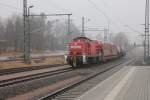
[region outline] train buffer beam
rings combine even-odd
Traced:
[[[150,100],[150,66],[126,66],[99,84],[93,88],[82,95],[78,98],[75,100]]]

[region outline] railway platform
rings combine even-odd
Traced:
[[[82,95],[78,98],[75,100],[150,100],[150,66],[128,66],[124,67],[119,71],[113,75],[96,86]]]

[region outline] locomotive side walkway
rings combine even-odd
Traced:
[[[89,91],[84,94],[75,100],[150,100],[150,66],[127,66],[125,67],[110,77],[99,84]]]

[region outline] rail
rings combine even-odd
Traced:
[[[54,97],[59,94],[63,93],[63,92],[72,88],[81,84],[82,83],[83,83],[99,75],[107,71],[112,69],[117,66],[122,66],[129,65],[130,63],[130,65],[134,63],[136,61],[136,57],[135,59],[132,59],[128,61],[124,62],[120,62],[119,64],[113,65],[112,66],[108,68],[103,70],[103,71],[98,72],[95,74],[89,76],[80,80],[75,82],[75,83],[68,85],[67,86],[60,89],[52,93],[50,93],[47,95],[40,98],[38,99],[41,100],[50,99]]]

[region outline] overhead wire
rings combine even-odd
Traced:
[[[119,23],[114,22],[106,13],[102,10],[91,0],[87,0],[93,7],[94,8],[107,19],[107,23],[111,24],[112,26],[114,24],[116,27],[120,29],[121,27],[117,24]]]
[[[126,24],[121,22],[118,17],[116,18],[118,23],[122,25],[121,26],[127,25]],[[101,0],[102,2],[105,6],[105,8],[106,6],[109,10],[108,5],[106,2],[107,1]],[[133,32],[137,32],[139,31],[135,31]],[[128,26],[130,27],[129,24]],[[92,0],[90,0],[90,1],[91,1]],[[96,7],[96,4],[95,5]]]
[[[61,5],[51,0],[52,1],[47,1],[53,4],[54,7],[55,5],[57,9],[58,8],[65,12],[71,13],[71,11],[69,11],[69,10],[65,8]],[[81,18],[81,17],[83,17],[78,14],[77,13],[79,12],[73,12],[73,15]]]

